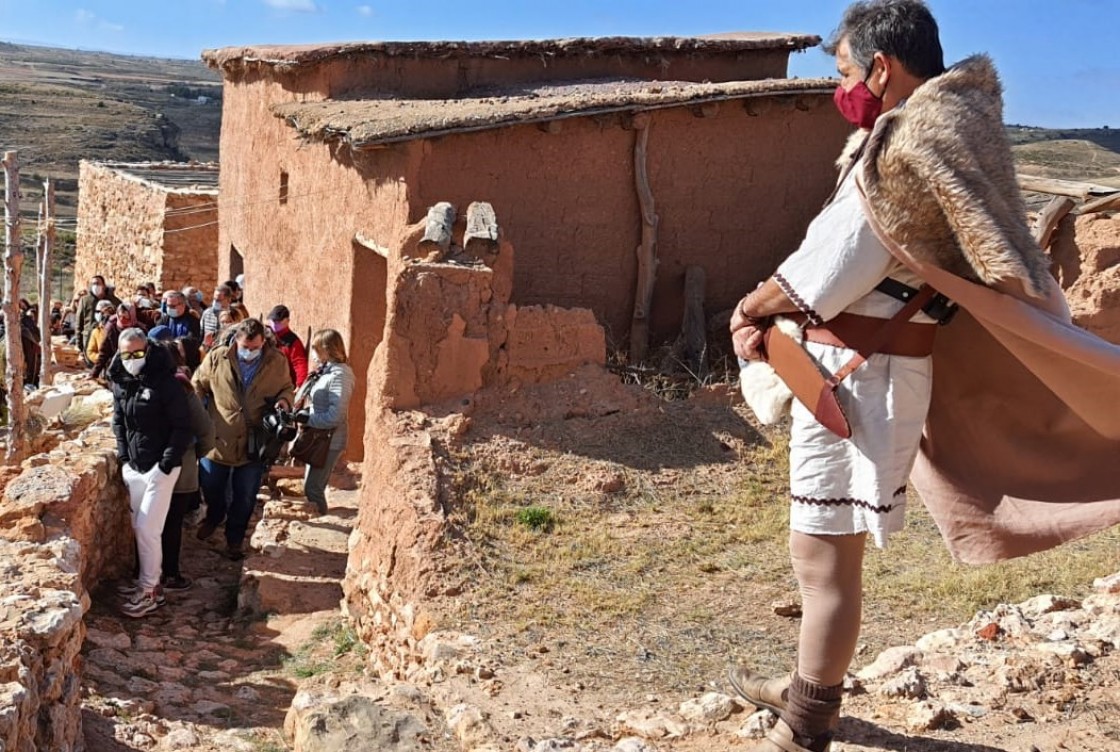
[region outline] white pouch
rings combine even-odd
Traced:
[[[779,421],[789,408],[793,396],[790,390],[769,364],[761,360],[747,361],[740,358],[740,389],[747,404],[763,425],[771,425]],[[773,324],[797,342],[802,344],[804,337],[801,328],[794,321],[778,316]]]

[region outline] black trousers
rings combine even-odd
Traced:
[[[184,517],[193,500],[198,499],[199,491],[185,493],[176,493],[172,495],[171,500],[161,538],[163,558],[162,573],[164,578],[175,578],[181,576],[180,567],[180,558],[182,538],[182,530]],[[195,509],[199,503],[194,500]]]

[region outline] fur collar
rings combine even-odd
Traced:
[[[1044,298],[1050,263],[1033,238],[1026,223],[1026,209],[1016,180],[1014,163],[1002,119],[1002,89],[993,64],[986,55],[970,57],[919,87],[905,103],[879,118],[861,157],[865,187],[874,214],[891,237],[914,254],[962,277],[990,285],[1006,279],[1020,279],[1030,294]]]

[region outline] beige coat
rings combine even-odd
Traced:
[[[924,280],[959,303],[963,310],[938,335],[933,356],[933,393],[920,453],[911,477],[954,556],[968,563],[986,563],[1043,550],[1120,522],[1120,348],[1077,328],[1049,271],[1049,261],[1030,234],[1002,118],[1001,89],[990,60],[974,56],[917,89],[903,106],[881,116],[860,157],[869,221],[894,255]]]
[[[247,392],[243,392],[235,346],[219,346],[208,354],[193,377],[195,388],[207,406],[214,425],[215,439],[214,448],[205,455],[208,459],[225,465],[240,466],[249,463],[250,433],[260,426],[268,400],[275,398],[292,402],[294,388],[290,377],[287,359],[276,349],[266,344],[262,353],[260,367]]]

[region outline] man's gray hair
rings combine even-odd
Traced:
[[[187,302],[187,298],[185,294],[177,290],[168,290],[164,296],[166,301],[170,302],[175,301]]]
[[[850,5],[845,12],[840,24],[823,48],[826,53],[835,56],[840,42],[847,38],[852,62],[865,74],[870,73],[875,52],[879,52],[898,59],[912,75],[925,79],[939,75],[945,71],[944,57],[936,21],[923,0],[861,0]]]
[[[118,339],[118,347],[122,348],[126,343],[136,341],[147,341],[147,336],[143,329],[136,327],[131,327],[122,331]]]

